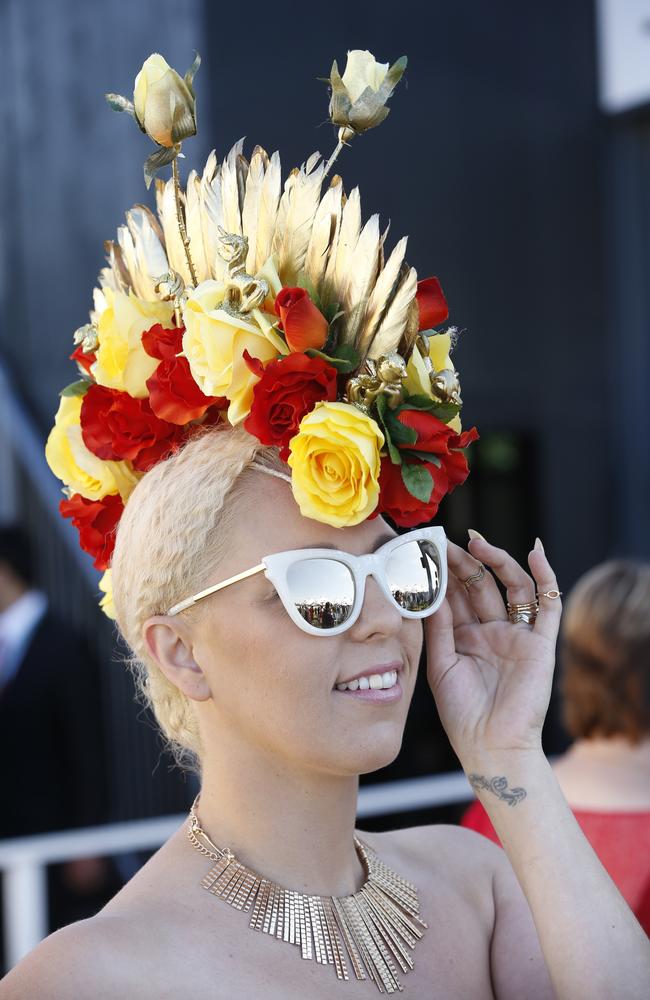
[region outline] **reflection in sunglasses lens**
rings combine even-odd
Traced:
[[[406,610],[413,611],[425,610],[433,605],[439,593],[441,576],[437,548],[427,540],[408,541],[394,549],[386,562],[386,573],[389,587],[396,602]]]
[[[337,560],[322,558],[300,560],[292,564],[287,571],[287,582],[292,601],[302,618],[316,628],[326,629],[335,627],[346,621],[350,614],[354,603],[355,590],[353,577],[347,566]]]

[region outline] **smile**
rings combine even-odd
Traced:
[[[374,689],[375,690],[392,688],[395,684],[397,680],[397,670],[390,670],[383,673],[379,673],[368,675],[353,679],[348,682],[341,683],[336,685],[336,690],[352,690],[350,691]]]

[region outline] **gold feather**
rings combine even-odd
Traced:
[[[358,241],[361,225],[361,211],[359,190],[356,186],[351,192],[343,206],[339,231],[335,249],[331,252],[325,278],[327,290],[328,301],[341,303],[343,294],[347,283],[353,253]]]
[[[100,274],[100,284],[102,288],[108,287],[116,291],[127,292],[131,286],[129,271],[124,261],[120,247],[113,241],[104,241],[104,248],[109,267],[103,268]]]
[[[364,225],[355,248],[351,255],[346,276],[346,282],[341,291],[341,307],[344,311],[344,315],[341,319],[339,343],[354,344],[359,327],[364,315],[369,298],[378,277],[380,244],[379,217],[376,213]]]
[[[279,201],[273,236],[271,246],[271,252],[277,257],[278,249],[284,235],[285,226],[289,211],[291,192],[300,171],[298,167],[294,167],[290,172],[285,181],[282,194]]]
[[[241,235],[242,231],[240,203],[239,198],[239,187],[237,159],[242,152],[244,136],[234,144],[221,164],[221,184],[224,221],[223,225],[226,232]]]
[[[360,354],[362,361],[366,356],[372,343],[373,338],[390,301],[393,297],[400,279],[400,271],[405,255],[408,237],[402,237],[394,248],[385,265],[379,273],[377,280],[368,301],[365,315],[358,328],[355,345]]]
[[[243,231],[249,242],[246,269],[248,273],[256,274],[257,234],[261,195],[265,172],[269,162],[268,153],[258,144],[253,151],[248,172],[242,210],[242,221]]]
[[[137,204],[126,213],[127,224],[132,243],[132,258],[128,262],[132,288],[139,297],[148,300],[156,300],[155,284],[157,277],[167,272],[169,266],[164,246],[164,236],[156,217],[147,206]]]
[[[342,184],[340,176],[336,175],[332,180],[328,189],[321,200],[316,212],[305,260],[305,272],[315,289],[319,289],[323,281],[329,258],[331,248],[338,236],[342,206]]]
[[[170,268],[178,273],[182,278],[187,286],[192,286],[192,281],[179,228],[173,179],[171,178],[165,182],[156,180],[156,190],[158,206],[158,214],[161,222],[165,240],[166,253]],[[181,190],[180,195],[181,211],[183,211],[185,196]]]
[[[209,263],[204,243],[202,224],[201,199],[201,182],[195,170],[192,170],[188,176],[186,188],[186,229],[190,244],[190,252],[198,284],[211,276]]]
[[[272,252],[277,255],[277,271],[284,285],[294,285],[299,273],[303,270],[315,215],[320,201],[320,192],[324,169],[324,163],[317,165],[321,155],[317,152],[312,154],[293,176],[293,183],[285,188],[286,200],[284,194],[280,206],[272,248]]]
[[[275,151],[267,164],[260,192],[257,217],[255,262],[251,273],[256,273],[263,267],[271,253],[272,243],[276,225],[281,187],[281,165],[279,153]]]
[[[415,298],[417,287],[417,273],[414,267],[403,264],[400,282],[378,326],[368,350],[366,357],[373,359],[396,350],[405,331],[411,305]]]
[[[205,252],[210,271],[210,277],[220,279],[225,272],[225,263],[218,253],[218,227],[223,225],[223,208],[222,204],[220,170],[217,165],[216,153],[213,149],[209,155],[202,174],[200,195],[201,207],[201,222]]]

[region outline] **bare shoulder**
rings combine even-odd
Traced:
[[[397,871],[401,869],[428,883],[438,894],[444,886],[450,899],[468,903],[479,914],[486,930],[490,930],[495,922],[493,886],[496,873],[509,863],[502,850],[486,838],[471,830],[450,824],[432,824],[405,828],[377,834],[358,833],[388,862],[389,854]]]
[[[129,964],[124,962],[125,947],[129,937],[127,923],[119,918],[98,916],[70,924],[47,937],[7,974],[0,984],[0,1000],[23,1000],[27,997],[37,997],[41,1000],[71,1000],[78,997],[91,996],[97,1000],[107,1000],[123,996],[128,980]]]

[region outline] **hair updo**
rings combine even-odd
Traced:
[[[250,476],[246,474],[253,460],[278,471],[288,472],[276,448],[264,446],[242,427],[222,424],[199,430],[182,448],[146,473],[130,495],[118,525],[111,569],[114,608],[119,629],[131,652],[123,660],[134,676],[139,699],[151,708],[178,765],[200,772],[202,748],[198,724],[190,699],[166,677],[148,651],[143,634],[143,623],[152,615],[164,613],[177,602],[209,585],[211,573],[219,560],[235,522],[237,503]],[[199,613],[191,608],[182,613],[189,618]]]
[[[562,665],[560,677],[563,723],[571,737],[580,738],[623,736],[633,745],[650,735],[650,564],[633,560],[611,560],[593,568],[578,581],[567,601],[562,625],[560,650]]]

